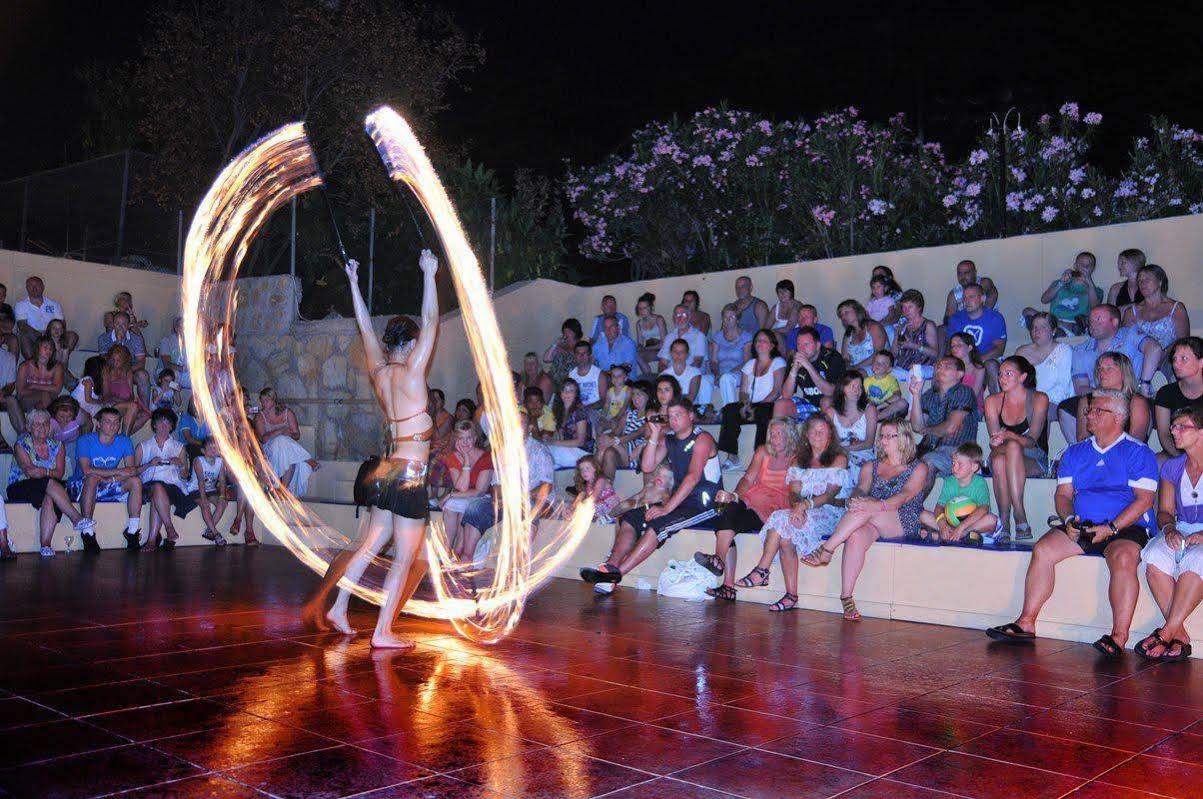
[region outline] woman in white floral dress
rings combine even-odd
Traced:
[[[763,587],[769,583],[769,567],[780,552],[786,594],[769,608],[772,613],[795,609],[798,599],[799,552],[809,552],[820,544],[823,538],[831,534],[844,513],[844,501],[850,491],[848,458],[841,446],[832,422],[825,416],[817,414],[808,418],[803,427],[795,464],[787,471],[786,480],[790,495],[790,507],[776,511],[769,516],[760,533],[764,546],[762,557],[753,571],[735,584],[740,587]]]

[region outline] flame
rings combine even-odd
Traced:
[[[578,501],[564,524],[535,526],[527,498],[525,445],[510,376],[508,357],[479,266],[453,207],[426,154],[404,118],[386,106],[368,116],[365,124],[394,180],[409,187],[425,209],[443,244],[489,416],[502,519],[494,564],[460,563],[448,549],[437,523],[430,523],[425,552],[436,601],[411,600],[402,611],[417,616],[450,620],[461,635],[486,643],[500,640],[517,625],[527,596],[571,556],[588,530],[593,514],[592,500]],[[215,437],[226,463],[264,526],[305,565],[323,575],[336,551],[350,546],[354,538],[330,526],[271,477],[272,469],[253,435],[239,394],[230,349],[237,301],[234,281],[251,242],[272,214],[298,194],[323,185],[316,159],[301,122],[279,128],[243,151],[223,169],[196,210],[186,242],[182,286],[184,344],[197,408]],[[371,570],[357,583],[339,583],[365,600],[381,605],[385,595]],[[532,551],[533,529],[544,540]],[[215,348],[207,361],[207,346]]]

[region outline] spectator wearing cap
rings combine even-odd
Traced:
[[[33,356],[35,341],[44,334],[52,319],[64,320],[62,307],[60,303],[46,296],[44,282],[40,277],[30,276],[26,281],[27,297],[18,302],[14,310],[17,332],[23,357],[28,358]],[[67,331],[66,336],[70,348],[74,349],[78,344],[78,335],[72,331]]]

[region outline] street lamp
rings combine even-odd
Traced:
[[[998,113],[990,112],[990,126],[988,130],[988,136],[993,137],[996,125],[999,130],[998,136],[999,148],[998,192],[999,202],[1000,229],[1003,237],[1007,237],[1008,231],[1006,212],[1007,180],[1007,163],[1008,131],[1009,118],[1014,111],[1016,115],[1016,122],[1015,131],[1022,135],[1023,131],[1020,112],[1013,106],[1007,109],[1000,120]]]

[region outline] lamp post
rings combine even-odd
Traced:
[[[1016,122],[1015,131],[1022,135],[1021,113],[1013,106],[1005,111],[1001,119],[994,111],[990,115],[990,126],[987,135],[993,138],[996,126],[998,128],[999,164],[998,174],[999,220],[1002,237],[1006,237],[1008,232],[1006,200],[1007,192],[1007,164],[1008,130],[1009,119],[1012,113],[1016,113]]]

